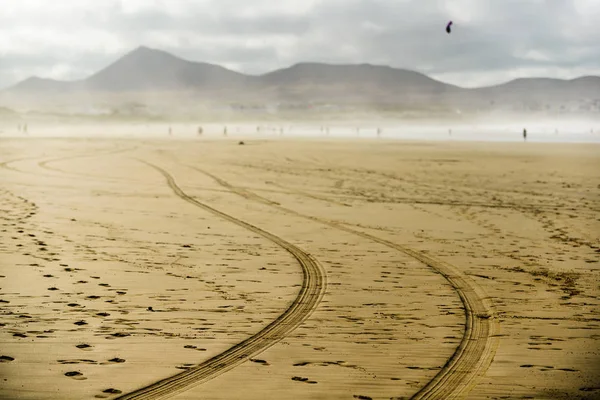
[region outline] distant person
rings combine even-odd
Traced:
[[[523,138],[525,142],[527,139],[527,131],[525,128],[523,131]]]
[[[377,136],[380,137],[381,135],[381,131],[382,133],[381,128],[377,128]]]
[[[201,136],[203,135],[203,129],[202,127],[198,127],[198,135]]]
[[[227,136],[227,127],[225,126],[224,128],[223,135],[226,136]]]
[[[172,134],[172,128],[170,127],[169,126],[168,131],[169,136],[173,135]]]

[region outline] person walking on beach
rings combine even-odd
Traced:
[[[527,131],[525,128],[523,131],[523,138],[525,142],[527,139]]]

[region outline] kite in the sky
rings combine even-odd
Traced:
[[[450,21],[449,22],[446,27],[446,31],[449,35],[451,32],[451,27],[453,23],[454,22]]]

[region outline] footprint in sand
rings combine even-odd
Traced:
[[[103,390],[103,393],[110,394],[121,394],[122,392],[122,391],[117,389],[111,388]],[[99,398],[106,398],[109,396],[103,395],[97,395],[94,397]]]
[[[295,376],[291,378],[291,379],[295,381],[303,382],[311,384],[315,384],[318,382],[310,380],[307,378]]]
[[[76,371],[70,371],[63,374],[66,376],[76,380],[86,380],[87,378],[83,376],[84,375],[80,372]]]
[[[88,344],[79,344],[75,346],[78,348],[84,350],[90,350],[92,346]]]
[[[583,387],[578,390],[586,392],[600,391],[600,386],[596,387]]]
[[[189,349],[191,349],[199,351],[206,351],[206,349],[204,348],[198,348],[197,346],[193,345],[185,345],[184,348]]]
[[[0,363],[9,362],[14,361],[14,358],[9,356],[3,355],[1,356],[0,357]]]
[[[130,334],[128,333],[116,332],[118,333],[114,333],[109,336],[113,337],[117,337],[120,338],[130,336]]]
[[[270,365],[267,361],[259,359],[250,359],[250,361],[256,363],[267,366]]]

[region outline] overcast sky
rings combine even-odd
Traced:
[[[304,61],[383,64],[420,71],[440,80],[466,87],[499,83],[516,77],[535,76],[570,78],[582,75],[600,75],[600,0],[53,0],[0,0],[0,89],[32,75],[65,80],[85,78],[141,45],[165,50],[185,59],[219,64],[240,72],[259,74]],[[444,29],[448,20],[454,21],[454,32],[448,36]]]

